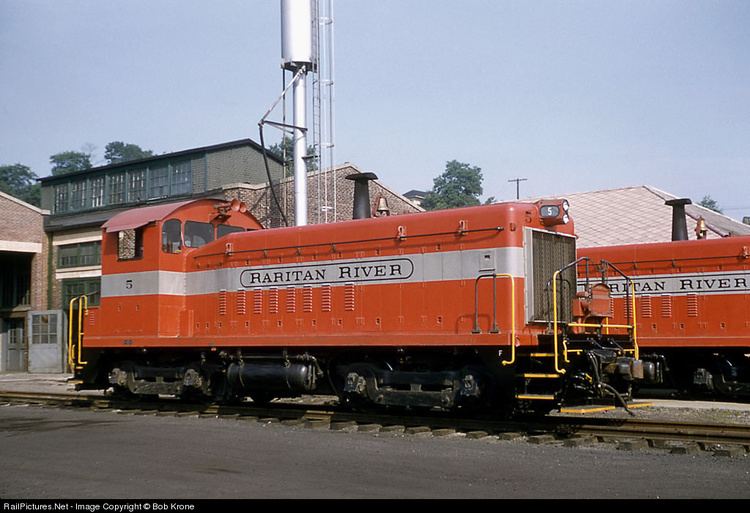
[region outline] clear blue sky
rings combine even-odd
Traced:
[[[750,215],[750,1],[557,1],[335,0],[337,162],[348,161],[376,174],[395,190],[428,189],[448,160],[457,159],[483,168],[485,195],[509,200],[516,193],[508,178],[525,177],[521,195],[537,196],[645,184],[696,200],[709,193],[734,218]],[[273,0],[200,1],[0,0],[0,164],[24,163],[41,176],[49,174],[49,154],[94,145],[96,163],[103,163],[103,147],[112,140],[123,140],[162,153],[249,137],[257,140],[257,122],[281,90],[279,1]]]

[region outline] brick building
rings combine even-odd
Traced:
[[[28,370],[28,341],[25,335],[27,327],[27,313],[34,310],[46,310],[48,289],[47,270],[49,251],[48,239],[43,228],[43,218],[47,212],[7,194],[0,192],[0,372]]]
[[[350,175],[362,172],[357,166],[347,163],[322,172],[312,172],[308,174],[308,223],[313,224],[326,222],[326,209],[328,214],[327,222],[351,220],[353,213],[353,204],[354,182],[345,178]],[[226,199],[237,198],[246,203],[249,209],[266,228],[283,226],[283,221],[267,183],[259,184],[234,183],[223,186],[223,192]],[[419,212],[424,210],[405,197],[393,191],[378,180],[369,183],[369,191],[371,203],[371,211],[375,216],[379,205],[387,207],[390,215],[396,215]],[[274,190],[290,226],[294,225],[294,177],[286,177],[274,185]],[[335,217],[334,214],[334,195],[333,186],[334,180],[336,185],[335,198]]]

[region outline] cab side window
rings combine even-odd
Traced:
[[[181,222],[176,219],[170,219],[163,223],[162,228],[162,250],[166,253],[180,253],[182,248],[181,227]]]
[[[230,233],[241,232],[245,230],[241,227],[237,227],[222,224],[217,226],[217,238],[220,238]]]
[[[186,247],[193,248],[198,248],[214,240],[214,226],[210,223],[205,223],[190,221],[186,221],[185,224],[184,242]]]

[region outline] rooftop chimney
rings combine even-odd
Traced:
[[[688,240],[688,234],[685,213],[685,206],[692,203],[690,199],[686,198],[679,198],[665,201],[666,205],[671,206],[673,210],[672,215],[672,241]]]
[[[362,219],[371,217],[371,208],[369,192],[369,181],[378,179],[374,173],[368,172],[366,173],[354,173],[346,176],[346,179],[353,180],[355,184],[353,204],[353,219]]]

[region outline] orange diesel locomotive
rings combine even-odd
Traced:
[[[607,317],[596,305],[609,290],[603,284],[592,285],[589,296],[569,294],[556,283],[575,278],[575,239],[566,200],[512,203],[299,227],[263,229],[240,203],[204,199],[132,210],[115,216],[103,226],[101,304],[81,315],[81,336],[71,338],[70,355],[82,388],[114,388],[118,393],[200,395],[226,401],[249,397],[258,402],[307,393],[336,393],[344,403],[454,408],[470,405],[538,405],[547,410],[566,402],[627,396],[634,381],[655,378],[654,364],[640,360],[632,326],[626,319],[606,334],[601,328]],[[576,322],[576,311],[587,311],[586,323]]]
[[[625,298],[626,288],[624,280],[610,272],[608,283],[611,289],[613,322],[621,322],[635,313],[638,342],[646,359],[661,363],[665,385],[684,391],[701,390],[732,397],[750,396],[750,237],[733,237],[710,240],[687,240],[686,230],[681,240],[671,242],[591,248],[579,251],[579,255],[588,257],[591,265],[596,266],[602,261],[610,262],[631,277],[637,297],[634,312],[630,301]],[[583,284],[584,267],[580,266],[579,284]]]

